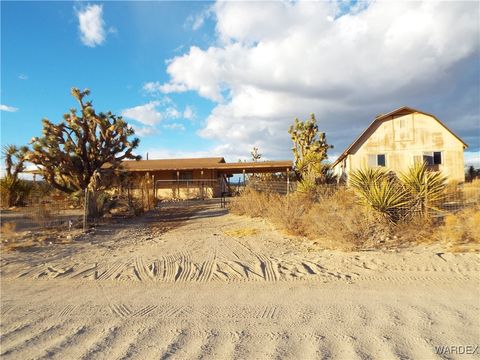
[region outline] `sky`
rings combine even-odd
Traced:
[[[358,2],[354,1],[200,2],[16,2],[1,1],[1,79],[0,92],[1,144],[25,145],[32,137],[41,135],[41,119],[60,122],[64,113],[77,104],[70,94],[71,87],[91,89],[90,97],[97,112],[110,111],[125,118],[141,140],[137,153],[152,158],[223,156],[229,161],[249,158],[252,147],[257,146],[264,159],[292,159],[291,144],[287,130],[294,118],[305,119],[313,112],[333,148],[329,159],[334,160],[370,123],[376,115],[407,105],[435,115],[470,145],[464,156],[467,163],[480,166],[480,2]]]

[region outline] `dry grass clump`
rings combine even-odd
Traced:
[[[263,192],[258,192],[247,187],[241,196],[233,198],[232,199],[229,205],[229,208],[232,213],[239,215],[247,215],[251,217],[266,217],[266,215],[270,206],[270,199],[273,195]]]
[[[247,188],[241,196],[233,198],[229,205],[230,212],[239,215],[246,215],[252,217],[259,217],[266,218],[276,225],[289,233],[296,235],[306,235],[303,224],[303,218],[306,212],[311,207],[312,203],[306,196],[299,193],[295,193],[288,196],[283,196],[278,194],[267,192],[261,192]]]
[[[364,248],[371,248],[384,243],[393,237],[391,229],[385,219],[380,217],[376,217],[363,206],[359,204],[353,193],[345,189],[340,189],[330,196],[324,198],[319,202],[314,204],[305,215],[303,222],[307,236],[318,240],[322,246],[331,249],[354,250]]]
[[[238,228],[240,229],[235,229],[225,230],[224,233],[225,235],[236,238],[242,238],[256,235],[258,233],[258,229],[252,228]]]
[[[2,239],[9,238],[7,237],[12,237],[16,235],[16,224],[13,222],[2,222],[0,229],[0,232]]]
[[[455,251],[480,251],[480,206],[475,206],[477,207],[468,208],[454,214],[447,215],[442,226],[438,228],[435,236],[441,241],[446,243]]]
[[[316,240],[321,247],[349,250],[374,247],[393,239],[392,230],[388,223],[381,217],[376,217],[364,207],[358,203],[353,193],[340,187],[337,191],[332,191],[313,202],[309,195],[297,192],[286,196],[247,189],[241,196],[233,199],[230,204],[230,211],[235,214],[266,218],[279,228],[292,235],[305,236]]]
[[[449,244],[450,249],[456,251],[480,250],[480,207],[474,208],[469,208],[455,214],[448,215],[443,219],[427,219],[423,217],[412,218],[394,223],[362,204],[351,190],[340,187],[314,200],[306,194],[296,193],[285,196],[248,189],[240,196],[232,199],[230,206],[231,212],[235,214],[266,218],[280,229],[292,235],[305,236],[315,241],[321,248],[338,249],[349,251],[365,249],[395,249],[420,244],[427,244],[438,243]]]

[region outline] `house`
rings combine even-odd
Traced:
[[[129,174],[132,189],[139,188],[139,184],[147,179],[157,199],[180,198],[208,198],[221,196],[223,192],[228,192],[229,178],[236,174],[242,175],[256,173],[276,173],[283,172],[288,173],[293,167],[292,161],[275,161],[239,162],[227,163],[223,157],[163,159],[151,160],[130,160],[122,162],[122,171]]]
[[[468,145],[435,116],[425,112],[405,106],[387,113],[377,116],[367,128],[339,157],[333,164],[334,172],[343,178],[348,178],[348,174],[352,171],[369,167],[382,167],[395,172],[401,172],[417,162],[426,162],[430,169],[441,172],[451,180],[463,183],[465,179],[464,168],[464,150]]]

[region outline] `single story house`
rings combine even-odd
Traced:
[[[133,188],[146,178],[152,183],[156,198],[160,199],[177,198],[206,198],[217,197],[228,191],[228,179],[235,174],[277,173],[282,172],[287,173],[292,170],[293,164],[289,160],[281,161],[236,162],[227,163],[223,157],[211,157],[207,158],[164,159],[131,161],[122,161],[122,170],[130,174]]]
[[[464,168],[464,150],[468,145],[435,116],[425,112],[405,106],[378,116],[374,120],[366,129],[338,158],[333,164],[334,171],[339,177],[346,179],[351,171],[372,167],[384,167],[395,172],[404,171],[417,162],[426,162],[430,169],[441,172],[451,180],[463,183],[465,179]]]

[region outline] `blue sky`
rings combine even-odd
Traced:
[[[2,143],[24,144],[41,132],[41,119],[45,117],[56,122],[61,121],[63,113],[77,105],[69,93],[72,86],[92,89],[91,97],[97,110],[111,110],[119,115],[125,109],[157,100],[166,104],[158,107],[160,112],[171,107],[182,113],[188,105],[194,111],[194,119],[166,118],[158,126],[155,134],[141,138],[142,147],[139,152],[158,147],[174,150],[192,151],[209,146],[211,142],[194,134],[201,125],[201,119],[206,118],[213,105],[211,101],[191,93],[165,96],[150,96],[142,90],[143,84],[154,78],[159,81],[167,81],[166,60],[173,57],[192,44],[207,46],[210,41],[207,26],[204,32],[193,32],[188,26],[188,17],[202,10],[207,3],[160,3],[146,2],[139,5],[127,2],[102,4],[106,33],[105,41],[94,47],[85,45],[81,39],[77,12],[87,8],[85,4],[69,2],[2,2],[1,103],[19,109],[14,112],[1,111]],[[184,125],[185,130],[164,128],[172,124]],[[132,124],[141,127],[141,123],[128,119]]]
[[[231,161],[247,157],[251,148],[256,145],[267,159],[291,158],[287,129],[294,117],[304,118],[313,112],[334,148],[332,158],[343,150],[371,121],[375,115],[407,105],[435,114],[470,144],[465,158],[480,167],[480,65],[478,61],[480,42],[480,6],[478,2],[433,3],[331,2],[246,2],[225,3],[201,2],[1,2],[1,143],[22,145],[41,133],[41,118],[47,118],[57,123],[69,108],[77,106],[70,94],[70,87],[89,88],[95,109],[124,115],[141,138],[140,154],[150,153],[150,158],[222,155]]]

